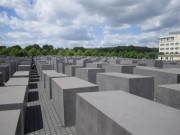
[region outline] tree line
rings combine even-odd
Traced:
[[[158,48],[156,48],[140,47],[131,45],[129,46],[122,46],[103,48],[92,48],[74,47],[73,49],[65,48],[54,48],[53,45],[44,45],[41,47],[37,44],[33,44],[35,45],[30,45],[22,49],[20,45],[16,45],[9,47],[4,46],[0,46],[0,55],[13,56],[17,56],[21,57],[28,56],[41,56],[52,55],[71,56],[103,56],[114,57],[114,56],[130,58],[148,58],[146,59],[153,58],[157,58],[158,52]]]

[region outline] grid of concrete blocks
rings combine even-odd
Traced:
[[[0,71],[0,82],[2,86],[0,88],[0,134],[35,134],[84,135],[169,135],[180,135],[180,62],[173,62],[143,59],[131,59],[115,57],[91,57],[73,56],[69,57],[61,56],[42,56],[44,57],[24,58],[15,58],[9,57],[1,58]]]

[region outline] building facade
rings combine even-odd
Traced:
[[[176,60],[180,60],[180,32],[174,32],[172,33],[171,33],[167,36],[163,36],[159,38],[159,54],[158,59],[161,60],[166,60],[171,61]]]

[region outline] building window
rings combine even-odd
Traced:
[[[173,52],[170,52],[170,54],[173,54]]]
[[[174,48],[170,48],[170,50],[174,50]]]
[[[175,45],[179,45],[179,43],[175,43]]]
[[[175,54],[179,54],[179,52],[175,52]]]
[[[169,54],[169,52],[166,52],[166,54]]]
[[[180,47],[176,47],[175,50],[178,50],[179,48]]]
[[[171,43],[171,45],[174,45],[174,43]]]
[[[166,50],[169,50],[169,48],[166,48]]]
[[[164,46],[166,44],[160,44],[160,46]]]
[[[164,48],[160,48],[160,50],[164,50]]]
[[[169,45],[169,43],[166,43],[166,45]]]

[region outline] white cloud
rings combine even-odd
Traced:
[[[157,37],[160,35],[166,34],[171,31],[180,29],[180,21],[179,14],[180,16],[179,6],[180,8],[179,0],[161,0],[157,1],[147,0],[142,1],[140,0],[105,0],[101,1],[93,0],[88,1],[88,0],[33,0],[33,4],[26,0],[1,0],[0,6],[6,9],[11,9],[15,11],[16,17],[6,11],[0,12],[0,27],[6,28],[8,25],[13,31],[8,31],[2,35],[1,44],[13,44],[14,42],[19,43],[25,46],[32,42],[42,44],[48,43],[54,45],[57,47],[71,47],[75,46],[94,47],[106,46],[127,45],[133,44],[136,45],[157,45]],[[131,32],[122,34],[121,31],[132,30],[133,32],[133,27],[139,27],[139,33],[135,34],[131,34]],[[101,27],[102,31],[98,31]]]

